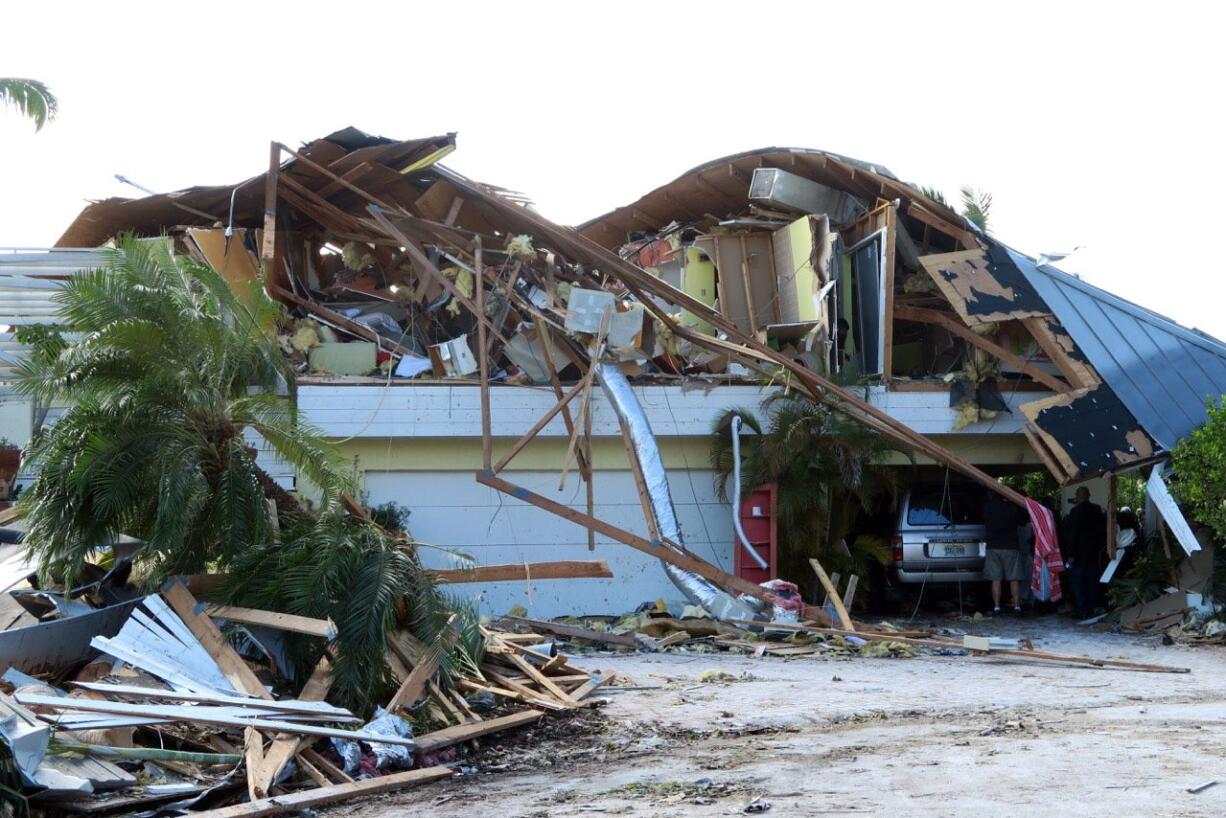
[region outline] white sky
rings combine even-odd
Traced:
[[[442,3],[439,8],[407,3],[67,3],[22,1],[7,10],[0,74],[46,80],[61,100],[61,116],[39,134],[13,113],[0,112],[0,246],[52,244],[88,199],[141,195],[113,179],[117,172],[158,191],[239,181],[266,168],[270,139],[296,145],[348,125],[388,137],[409,138],[458,131],[459,149],[446,163],[469,176],[529,193],[547,216],[573,224],[621,205],[707,159],[767,145],[817,147],[880,163],[904,179],[941,188],[952,201],[963,182],[993,192],[992,233],[1029,254],[1086,246],[1062,268],[1187,324],[1226,338],[1221,256],[1214,241],[1223,219],[1222,84],[1226,71],[1222,12],[1212,3],[783,2]]]

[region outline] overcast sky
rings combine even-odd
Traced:
[[[115,181],[116,172],[158,191],[239,181],[266,168],[269,140],[295,145],[348,125],[398,139],[457,131],[459,148],[446,163],[469,176],[529,193],[546,216],[574,224],[627,202],[705,160],[769,144],[823,148],[885,165],[904,180],[938,187],[952,199],[964,182],[993,192],[992,233],[1028,254],[1086,247],[1062,266],[1091,282],[1221,337],[1226,337],[1219,235],[1226,184],[1222,146],[1223,14],[1210,3],[899,3],[679,2],[367,4],[155,3],[23,3],[7,8],[0,74],[46,80],[61,100],[60,118],[39,133],[11,112],[0,115],[0,247],[52,244],[89,198],[141,195]]]

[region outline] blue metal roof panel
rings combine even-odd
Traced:
[[[1205,402],[1226,395],[1226,344],[1201,332],[1186,328],[1159,314],[1139,306],[1049,266],[1037,267],[1030,258],[1010,250],[1010,257],[1108,385],[1159,444],[1168,449],[1206,419]]]

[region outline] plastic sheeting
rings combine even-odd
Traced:
[[[597,365],[597,376],[602,389],[626,429],[641,469],[659,534],[664,540],[684,546],[684,540],[676,515],[665,470],[657,444],[648,421],[628,380],[616,364],[602,363]],[[662,561],[663,568],[670,579],[692,604],[699,605],[719,620],[756,618],[757,609],[698,575]]]

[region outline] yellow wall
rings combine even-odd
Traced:
[[[481,442],[479,438],[455,438],[371,439],[348,440],[339,447],[345,457],[356,462],[359,471],[474,471],[481,468]],[[704,438],[659,438],[658,442],[666,469],[709,469],[709,441]],[[564,438],[550,437],[535,440],[519,453],[509,466],[509,470],[561,470],[569,441]],[[630,467],[620,438],[594,438],[593,443],[593,466],[599,470],[624,470]],[[495,462],[508,450],[514,441],[507,439],[495,439],[493,458]]]
[[[479,438],[366,438],[349,440],[339,447],[345,457],[355,462],[358,471],[474,471],[481,468],[481,443]],[[947,435],[933,438],[960,456],[978,465],[1039,464],[1037,457],[1021,435]],[[710,439],[705,437],[657,438],[666,469],[709,469]],[[508,466],[509,470],[561,470],[568,443],[566,438],[553,437],[534,440]],[[599,470],[624,470],[629,468],[621,439],[604,437],[593,439],[593,466]],[[493,459],[497,461],[514,442],[508,439],[495,439]],[[889,458],[888,463],[903,465],[909,461],[897,454]],[[923,464],[933,462],[921,456],[916,462]]]

